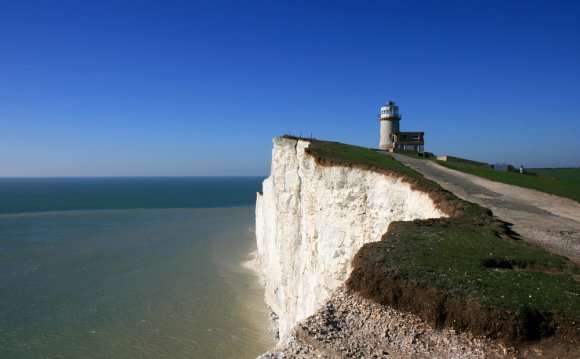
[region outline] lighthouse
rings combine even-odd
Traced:
[[[380,126],[380,137],[379,150],[392,152],[411,151],[417,153],[424,153],[424,132],[401,132],[399,129],[399,123],[401,116],[399,113],[399,106],[396,106],[394,102],[389,100],[386,105],[381,107],[379,116]]]
[[[396,106],[394,102],[389,100],[386,105],[381,107],[379,116],[380,126],[380,137],[379,150],[392,150],[396,141],[396,137],[399,133],[399,122],[401,118],[399,111],[399,106]]]

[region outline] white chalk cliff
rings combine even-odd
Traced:
[[[318,165],[314,158],[305,152],[310,143],[302,140],[274,138],[271,174],[263,183],[263,192],[258,194],[256,206],[256,232],[258,251],[257,261],[265,280],[265,300],[279,318],[279,332],[281,340],[286,338],[295,324],[313,314],[335,289],[349,277],[351,260],[363,244],[380,240],[392,221],[445,217],[428,195],[419,191],[412,190],[410,185],[398,178],[373,171],[337,165],[329,166]]]

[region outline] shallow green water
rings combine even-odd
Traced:
[[[255,248],[253,228],[254,206],[216,208],[91,210],[6,214],[0,215],[0,358],[137,358],[252,358],[268,349],[273,343],[272,334],[267,330],[269,313],[263,301],[263,292],[254,273],[241,265]]]

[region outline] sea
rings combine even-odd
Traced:
[[[254,236],[254,215],[255,193],[260,190],[262,177],[191,177],[153,178],[0,178],[0,358],[254,358],[276,343],[269,325],[270,312],[264,302],[264,291],[255,272],[245,266],[256,247]]]

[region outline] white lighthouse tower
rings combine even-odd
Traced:
[[[381,107],[379,116],[380,126],[380,137],[379,150],[393,150],[396,141],[396,137],[399,133],[399,122],[401,118],[399,111],[399,106],[396,106],[394,102],[389,100],[386,105]]]

